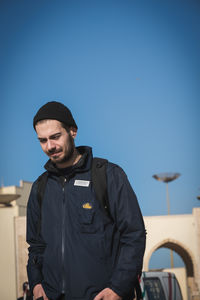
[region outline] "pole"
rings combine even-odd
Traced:
[[[169,196],[168,185],[168,181],[166,184],[166,191],[167,199],[167,203],[168,215],[170,215],[170,205]]]
[[[167,201],[168,215],[170,215],[170,205],[169,196],[168,185],[168,181],[166,184],[166,189]],[[173,252],[171,248],[170,250],[170,254],[171,268],[175,268],[174,267]]]

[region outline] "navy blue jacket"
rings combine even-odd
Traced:
[[[47,161],[46,168],[49,174],[41,209],[40,209],[37,197],[37,181],[33,184],[28,203],[27,212],[27,241],[30,245],[27,269],[31,291],[37,283],[41,283],[49,299],[56,299],[64,292],[67,300],[92,300],[102,289],[109,287],[126,300],[133,299],[133,289],[137,274],[141,271],[145,245],[145,232],[143,220],[137,200],[124,171],[117,165],[108,162],[107,171],[107,185],[109,202],[112,219],[105,214],[95,196],[91,181],[91,174],[92,152],[90,147],[78,147],[78,151],[83,154],[82,161],[70,169],[67,176],[60,174],[51,161]],[[77,180],[89,181],[89,186],[82,186]],[[41,217],[41,228],[39,236],[37,236],[38,221]]]

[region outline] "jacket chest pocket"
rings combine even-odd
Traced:
[[[97,229],[94,222],[95,213],[94,209],[89,207],[89,203],[86,203],[84,209],[84,203],[83,205],[80,209],[79,213],[79,217],[80,231],[83,233],[94,233],[98,230]],[[87,207],[88,204],[88,208]]]

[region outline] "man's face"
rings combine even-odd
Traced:
[[[53,162],[59,167],[65,167],[65,164],[70,161],[73,155],[75,147],[74,143],[74,139],[77,133],[75,129],[73,128],[70,129],[69,133],[63,128],[61,123],[59,121],[55,120],[45,120],[36,124],[36,130],[42,149],[52,161]]]

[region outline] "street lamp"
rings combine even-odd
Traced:
[[[176,179],[180,176],[180,173],[162,173],[158,174],[152,175],[154,176],[152,177],[159,181],[161,181],[165,183],[166,183],[166,197],[167,201],[168,215],[170,215],[170,205],[169,196],[168,187],[168,183]]]
[[[181,174],[179,173],[159,173],[161,174],[157,174],[153,175],[153,178],[159,181],[161,181],[165,183],[166,183],[166,197],[167,201],[168,215],[170,215],[170,204],[168,188],[168,183],[178,178]],[[173,252],[170,248],[171,265],[171,268],[175,267],[174,266],[173,257]]]

